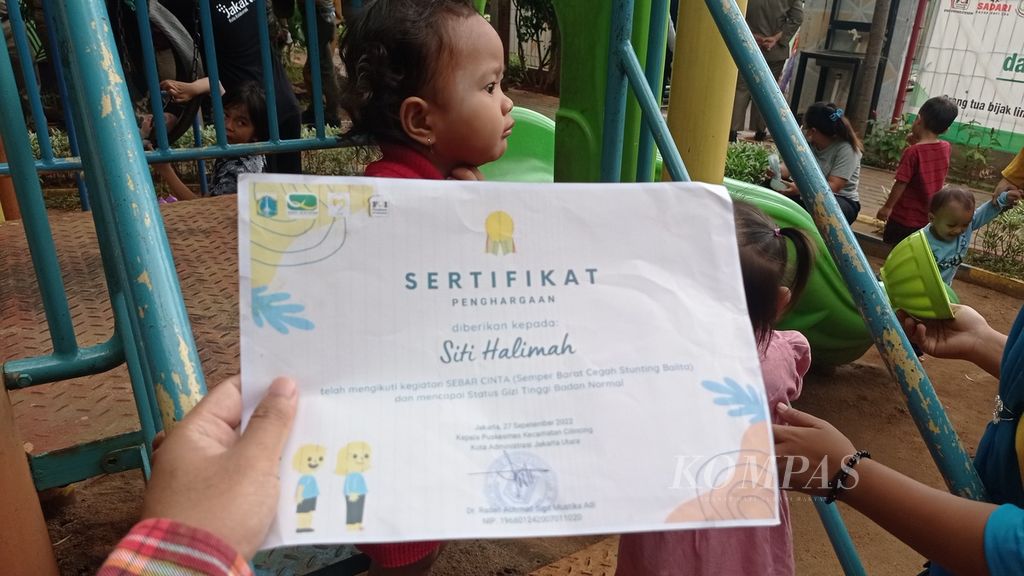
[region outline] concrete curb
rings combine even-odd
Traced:
[[[957,271],[956,279],[1002,293],[1015,298],[1024,299],[1024,281],[1001,275],[967,264],[962,264]],[[870,256],[884,259],[890,251],[890,247],[882,242],[881,238],[870,233],[857,230],[853,231],[864,253]],[[860,216],[857,223],[875,227],[876,221],[872,218]]]

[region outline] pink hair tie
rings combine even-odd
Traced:
[[[782,237],[781,229],[779,227],[775,227],[777,228],[774,228],[773,233],[775,237]]]

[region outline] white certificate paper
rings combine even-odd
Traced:
[[[721,186],[671,183],[617,185],[480,183],[244,174],[239,183],[242,375],[247,416],[276,375],[295,377],[301,394],[298,416],[281,464],[282,491],[277,519],[265,546],[326,542],[380,542],[605,533],[778,523],[774,462],[763,383],[742,288],[730,200]]]

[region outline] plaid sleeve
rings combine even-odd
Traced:
[[[149,575],[172,576],[251,576],[252,572],[244,559],[231,547],[209,532],[166,519],[149,519],[138,522],[118,544],[98,571],[96,576],[140,576]]]

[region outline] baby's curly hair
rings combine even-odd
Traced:
[[[341,41],[339,50],[348,76],[348,86],[341,105],[353,121],[351,134],[372,136],[376,141],[407,142],[408,138],[402,127],[399,115],[401,104],[407,97],[420,95],[439,78],[441,69],[439,65],[451,50],[450,20],[478,15],[470,0],[370,0],[349,25]]]

